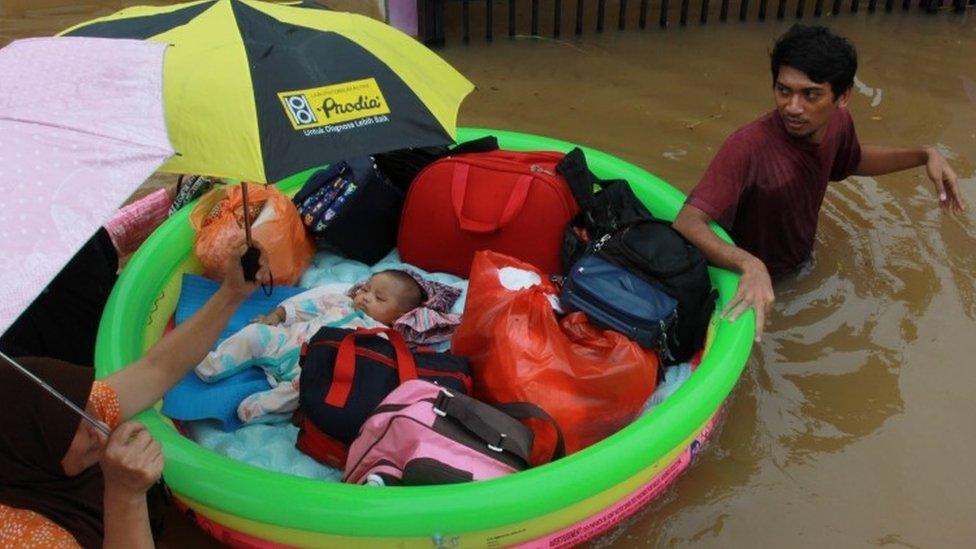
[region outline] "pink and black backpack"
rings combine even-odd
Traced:
[[[447,388],[422,380],[412,380],[402,384],[377,406],[350,447],[343,480],[350,483],[384,485],[423,485],[446,484],[488,479],[528,469],[534,432],[514,418],[538,418],[550,423],[557,432],[558,443],[555,458],[564,455],[562,436],[555,421],[539,407],[528,403],[515,403],[492,406]]]

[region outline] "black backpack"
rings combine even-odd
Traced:
[[[712,287],[705,258],[698,249],[672,228],[670,223],[654,217],[639,200],[625,180],[600,180],[589,171],[582,151],[577,148],[570,152],[556,168],[567,179],[581,210],[565,229],[562,259],[565,271],[587,253],[595,253],[637,275],[660,288],[678,301],[677,316],[674,328],[668,332],[670,356],[664,356],[668,364],[684,362],[703,346],[709,320],[714,310],[717,293]],[[594,195],[594,186],[603,189]]]

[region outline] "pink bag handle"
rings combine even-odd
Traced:
[[[401,385],[406,381],[418,378],[415,361],[401,333],[391,328],[378,327],[367,329],[358,329],[344,337],[338,348],[331,386],[324,399],[324,403],[337,407],[344,407],[349,397],[355,372],[356,354],[355,338],[360,335],[373,335],[383,333],[387,335],[395,353],[396,367]]]
[[[509,223],[521,210],[527,198],[530,189],[533,176],[529,174],[520,176],[512,190],[497,222],[486,222],[474,220],[464,216],[463,212],[470,166],[467,163],[455,163],[451,190],[453,207],[461,229],[467,232],[483,234],[495,232]]]

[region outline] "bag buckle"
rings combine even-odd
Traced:
[[[447,416],[446,410],[446,401],[454,397],[454,395],[446,389],[442,387],[438,396],[433,405],[432,411],[436,416],[445,417]]]
[[[500,453],[504,451],[503,447],[505,438],[508,436],[504,433],[500,433],[500,437],[497,445],[487,444],[487,448],[493,451]]]

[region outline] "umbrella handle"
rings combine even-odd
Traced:
[[[241,187],[243,207],[243,218],[246,242],[249,248],[253,247],[253,244],[251,234],[251,225],[249,205],[247,184],[243,181],[240,182]]]
[[[246,281],[252,282],[256,280],[256,274],[259,268],[260,251],[255,246],[249,246],[244,254],[240,259],[244,277]]]
[[[246,242],[248,247],[244,255],[240,258],[244,279],[251,282],[255,281],[259,265],[260,251],[253,246],[251,234],[251,225],[247,185],[244,181],[240,181],[243,205],[243,217]]]

